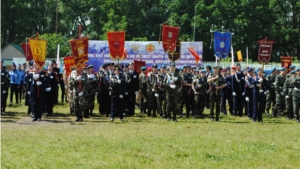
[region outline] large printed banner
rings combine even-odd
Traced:
[[[281,56],[281,59],[282,67],[288,68],[286,69],[289,70],[289,68],[292,64],[292,58],[294,57],[286,56]]]
[[[223,59],[227,57],[230,49],[231,43],[231,35],[233,35],[229,32],[214,32],[214,46],[215,56],[219,58],[221,57]]]
[[[46,58],[46,54],[47,40],[33,39],[29,39],[29,42],[30,48],[32,52],[33,58],[37,65],[38,65],[42,68],[45,63]]]
[[[139,41],[125,41],[125,47],[127,51],[127,59],[119,61],[120,64],[127,64],[133,62],[136,60],[145,61],[148,68],[154,64],[160,65],[164,64],[169,65],[170,61],[168,58],[168,53],[164,51],[163,46],[156,41],[149,41],[145,42]],[[109,53],[108,41],[101,41],[89,40],[89,47],[88,52],[89,64],[94,65],[95,71],[98,71],[101,65],[104,63],[112,62],[111,58],[109,57]],[[192,47],[202,60],[203,50],[203,42],[181,42],[181,55],[180,59],[175,62],[177,66],[181,66],[185,64],[188,64],[192,66],[196,66],[197,65],[194,57],[188,49]],[[118,61],[114,61],[114,63],[118,63]]]

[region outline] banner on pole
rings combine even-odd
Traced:
[[[267,37],[257,42],[258,43],[259,43],[258,59],[260,63],[264,62],[264,63],[268,64],[268,62],[269,62],[271,58],[272,48],[273,43],[274,43],[276,42],[267,39]]]
[[[46,58],[46,54],[47,40],[35,39],[29,39],[29,43],[32,53],[33,58],[36,63],[36,64],[40,66],[41,69],[45,63]]]
[[[237,53],[238,57],[238,61],[241,62],[242,60],[242,54],[240,49]]]
[[[138,72],[136,73],[141,73],[141,67],[146,65],[145,61],[142,61],[134,60],[134,71]]]
[[[109,47],[110,52],[109,55],[112,58],[110,59],[117,60],[117,59],[121,60],[125,58],[124,56],[125,50],[124,45],[125,47],[125,33],[124,31],[121,31],[117,32],[107,32],[107,35]]]
[[[23,52],[26,58],[26,61],[31,61],[33,59],[32,52],[30,46],[31,45],[27,42],[28,43],[25,42],[21,44],[21,46],[23,50]]]
[[[88,37],[86,37],[84,38],[71,40],[69,41],[71,46],[72,51],[72,55],[74,58],[82,58],[85,60],[83,61],[88,61],[88,49],[89,45],[88,41],[89,43]],[[82,59],[78,59],[80,60]]]
[[[179,27],[170,26],[166,25],[162,25],[162,40],[163,48],[165,52],[169,52],[170,54],[174,54],[173,53],[176,48],[176,44],[178,36],[179,31]]]
[[[288,68],[287,69],[288,71],[289,68],[292,64],[292,58],[294,57],[286,56],[281,56],[281,61],[282,67]]]
[[[66,76],[68,77],[72,70],[71,70],[74,65],[75,65],[74,61],[74,57],[72,56],[68,56],[64,58],[64,64],[66,72]]]
[[[214,32],[214,46],[215,56],[219,58],[220,60],[220,56],[223,59],[227,57],[230,49],[231,43],[231,38],[232,34],[229,32]]]

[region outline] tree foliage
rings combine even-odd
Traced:
[[[266,37],[276,42],[273,48],[273,56],[272,60],[276,60],[276,54],[278,50],[282,56],[288,54],[293,56],[297,56],[300,61],[300,38],[298,38],[300,33],[300,0],[214,0],[112,0],[87,0],[85,1],[75,0],[2,0],[1,7],[1,47],[3,47],[8,43],[20,43],[25,37],[29,37],[38,32],[48,38],[52,41],[51,36],[57,32],[62,39],[66,40],[71,39],[77,35],[77,25],[82,24],[84,34],[95,40],[103,40],[107,39],[106,35],[107,31],[122,30],[126,31],[126,40],[141,40],[158,41],[160,30],[160,25],[169,19],[169,24],[177,24],[181,27],[180,38],[183,41],[204,41],[204,60],[214,60],[213,55],[213,48],[211,45],[211,35],[210,30],[220,30],[222,26],[227,30],[234,33],[232,44],[235,50],[242,50],[245,57],[245,47],[249,46],[249,58],[253,60],[257,60],[257,41]],[[49,52],[51,56],[55,53],[55,47],[50,47]],[[56,28],[56,17],[57,15],[57,29]]]

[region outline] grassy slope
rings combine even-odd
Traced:
[[[221,122],[210,122],[208,118],[195,120],[182,118],[178,123],[170,122],[158,118],[152,119],[138,113],[135,117],[127,118],[123,124],[117,119],[112,123],[108,118],[98,115],[90,119],[86,119],[81,123],[74,123],[75,117],[68,114],[68,109],[66,105],[60,105],[55,107],[54,111],[56,115],[52,117],[43,117],[42,122],[31,122],[31,118],[25,114],[27,107],[23,106],[8,108],[6,113],[1,117],[1,168],[300,168],[300,142],[299,125],[292,121],[288,121],[283,118],[264,118],[264,123],[251,123],[246,117],[238,118],[229,116],[221,118]],[[209,114],[207,109],[204,114]]]

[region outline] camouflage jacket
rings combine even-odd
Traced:
[[[277,93],[281,93],[283,89],[283,88],[286,78],[284,77],[280,74],[281,75],[276,76],[275,83],[275,88]]]
[[[295,81],[295,77],[289,74],[286,76],[286,80],[283,87],[283,91],[285,95],[292,95],[293,90],[294,88],[294,84],[293,82]]]

